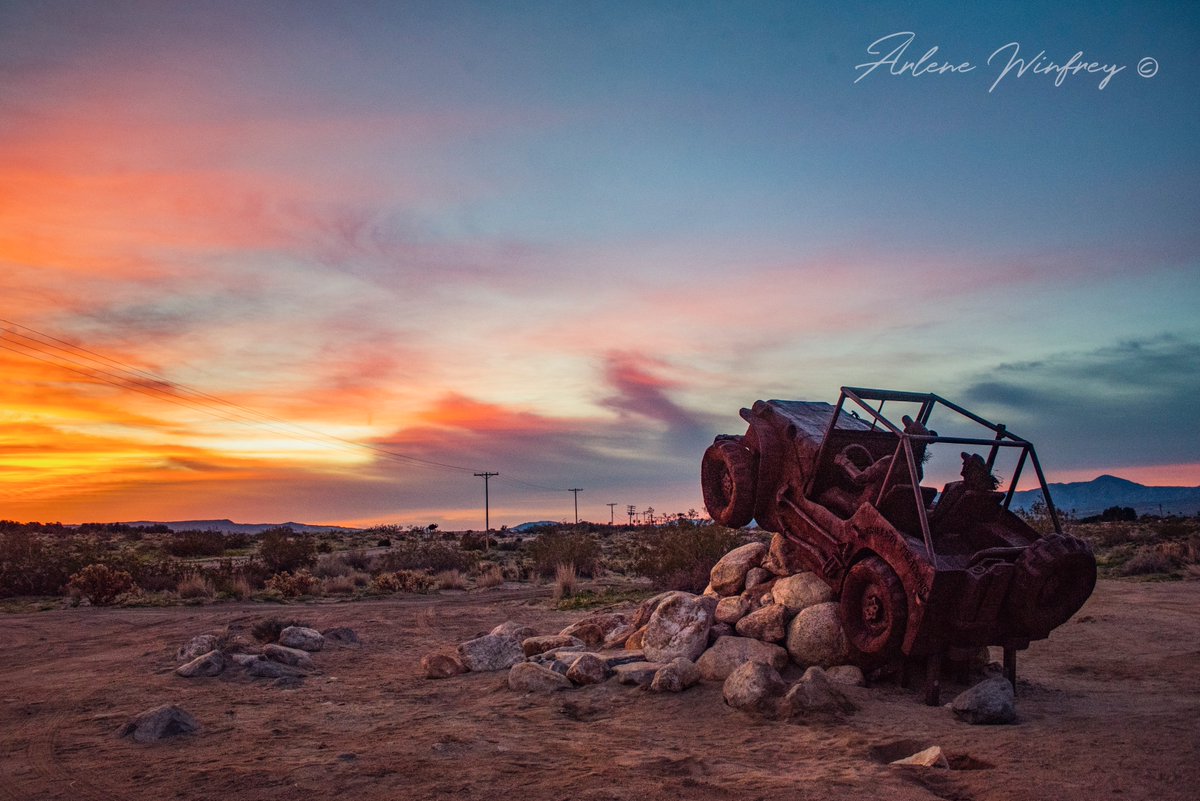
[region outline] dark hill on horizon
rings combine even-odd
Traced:
[[[1138,514],[1193,515],[1200,513],[1200,487],[1170,487],[1148,486],[1111,475],[1102,475],[1088,482],[1052,483],[1048,485],[1055,507],[1082,517],[1096,515],[1111,507],[1132,507]],[[1042,497],[1039,489],[1016,492],[1012,504],[1014,509],[1028,509]]]
[[[285,526],[302,533],[318,533],[360,530],[350,527],[300,524],[295,522],[277,523],[242,524],[226,519],[216,519],[214,520],[166,521],[140,521],[124,523],[126,525],[141,527],[163,525],[175,532],[199,530],[253,535],[274,527]]]

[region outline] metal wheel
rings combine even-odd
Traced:
[[[907,599],[901,580],[888,564],[880,557],[872,555],[853,565],[843,583],[839,611],[844,630],[851,645],[861,654],[868,657],[887,657],[898,650],[904,635],[907,618]]]
[[[737,528],[747,525],[753,518],[755,502],[755,476],[757,461],[755,456],[743,443],[743,437],[719,439],[705,451],[701,467],[701,485],[706,508],[713,520],[722,525]]]

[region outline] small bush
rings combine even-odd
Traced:
[[[230,588],[230,595],[234,598],[240,600],[247,600],[252,596],[253,590],[249,581],[244,575],[238,575],[232,582]]]
[[[482,571],[475,581],[478,588],[489,588],[499,586],[503,584],[505,580],[504,574],[502,568],[496,564],[491,564]]]
[[[317,547],[312,537],[294,532],[290,527],[283,526],[265,530],[259,537],[259,556],[270,571],[276,574],[294,572],[302,568],[311,567],[316,561]]]
[[[284,597],[295,597],[314,594],[321,586],[321,581],[306,570],[301,570],[294,573],[277,573],[267,580],[267,589],[276,591]]]
[[[664,588],[700,593],[708,583],[711,569],[722,556],[742,544],[741,535],[735,530],[717,526],[708,526],[694,529],[664,529],[652,541],[644,544],[634,562],[633,569],[637,574],[648,577]]]
[[[277,642],[283,629],[293,626],[308,627],[307,623],[292,619],[288,620],[272,617],[253,624],[250,634],[261,643],[272,643]]]
[[[434,577],[434,581],[439,589],[466,589],[466,581],[460,571],[456,570],[450,570],[437,573]]]
[[[1169,573],[1176,567],[1176,562],[1167,554],[1158,548],[1148,547],[1140,547],[1132,557],[1121,566],[1120,570],[1121,574],[1127,576]]]
[[[315,576],[324,579],[346,576],[353,572],[354,568],[347,564],[341,556],[323,556],[317,560],[316,564],[312,571]]]
[[[493,547],[497,547],[497,540],[480,532],[467,532],[462,535],[460,542],[460,547],[465,551],[482,551]]]
[[[322,584],[322,594],[327,595],[346,595],[353,594],[356,586],[353,579],[348,575],[325,578]]]
[[[198,598],[212,598],[215,594],[215,588],[211,580],[199,575],[193,574],[182,579],[177,586],[177,591],[180,597],[185,599]]]
[[[103,606],[112,604],[119,596],[132,590],[135,585],[130,574],[122,570],[115,570],[104,564],[90,564],[70,577],[67,586],[69,591],[88,600],[94,606]]]
[[[170,555],[178,557],[193,557],[220,556],[224,554],[227,544],[225,537],[220,531],[205,530],[207,531],[187,531],[169,535],[163,545],[163,550]]]
[[[457,570],[467,573],[475,563],[476,558],[451,545],[433,542],[404,542],[377,558],[376,563],[381,571],[388,572],[403,570],[416,570],[436,572],[447,570]]]
[[[575,595],[578,587],[578,578],[575,566],[571,564],[559,564],[556,568],[553,598],[556,602]]]
[[[399,592],[421,593],[429,591],[434,585],[433,579],[425,573],[409,570],[400,570],[395,572],[381,573],[372,579],[369,589],[373,594],[391,594]]]
[[[573,565],[578,575],[589,577],[593,576],[598,568],[601,552],[599,544],[595,538],[585,533],[562,531],[543,532],[532,543],[529,548],[529,554],[533,562],[533,570],[539,575],[546,577],[555,576],[559,565]]]

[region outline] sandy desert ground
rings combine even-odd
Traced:
[[[890,685],[855,692],[862,709],[840,722],[784,723],[755,718],[723,706],[720,684],[704,684],[678,695],[657,695],[610,683],[551,695],[523,695],[507,690],[503,673],[473,674],[437,681],[419,678],[417,662],[426,651],[463,640],[511,618],[554,632],[585,613],[552,611],[541,589],[507,589],[369,602],[280,607],[253,603],[162,609],[76,609],[2,616],[0,629],[0,798],[31,799],[386,799],[747,799],[1194,799],[1200,786],[1200,582],[1146,583],[1104,581],[1077,617],[1021,655],[1017,725],[984,727],[957,722],[946,709],[922,706],[917,692]],[[187,680],[173,675],[175,649],[191,636],[280,614],[294,615],[317,627],[349,625],[363,638],[362,647],[327,650],[314,655],[320,672],[292,690],[236,675]],[[178,703],[201,721],[201,733],[142,746],[114,734],[131,714],[166,702]],[[888,767],[883,761],[934,744],[944,747],[957,770]]]

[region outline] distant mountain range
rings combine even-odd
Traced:
[[[1102,475],[1088,482],[1052,483],[1048,485],[1055,507],[1072,512],[1078,517],[1097,515],[1114,506],[1131,507],[1139,514],[1194,515],[1200,512],[1200,487],[1162,487],[1148,486],[1110,475]],[[1028,509],[1042,497],[1039,489],[1016,492],[1012,504],[1014,509]]]
[[[267,529],[279,526],[287,526],[298,532],[315,534],[320,533],[358,530],[349,527],[335,526],[309,525],[292,522],[280,523],[240,524],[227,519],[217,520],[198,520],[165,522],[151,521],[137,521],[124,524],[132,526],[150,526],[163,525],[175,532],[194,530],[205,530],[218,531],[226,533],[257,534]]]

